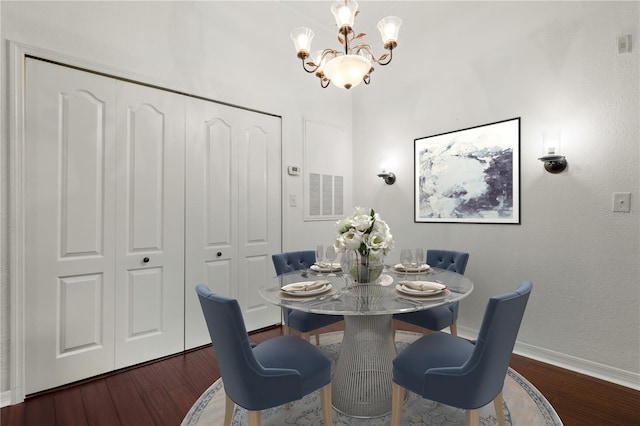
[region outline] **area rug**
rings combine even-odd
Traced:
[[[507,425],[524,426],[561,426],[562,422],[551,405],[534,386],[513,370],[509,368],[503,391],[504,402],[503,407]],[[464,425],[464,411],[459,409],[426,400],[408,391],[408,397],[404,404],[401,425],[413,426],[422,425],[436,426],[447,425]],[[282,406],[262,411],[262,426],[280,426],[291,425],[318,426],[323,425],[320,408],[319,393],[315,392],[292,404],[288,410]],[[223,425],[224,415],[224,388],[220,378],[202,394],[187,414],[182,423],[183,426]],[[390,424],[390,415],[369,419],[352,418],[333,410],[333,423],[338,426],[381,426]],[[342,332],[334,332],[321,335],[321,350],[335,362],[339,353]],[[492,402],[480,410],[480,424],[484,426],[496,425],[497,421]],[[415,333],[398,331],[396,335],[396,345],[399,352],[407,345],[421,336]],[[247,411],[236,405],[232,421],[233,426],[247,425]]]

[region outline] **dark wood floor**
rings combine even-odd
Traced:
[[[209,387],[219,376],[213,351],[210,346],[158,361],[30,397],[23,403],[1,409],[1,426],[37,426],[56,425],[60,426],[93,425],[115,426],[120,425],[178,425],[201,393]],[[511,366],[539,389],[551,403],[566,426],[640,425],[640,392],[519,356],[514,355]],[[257,343],[281,334],[281,327],[252,333],[251,340]]]

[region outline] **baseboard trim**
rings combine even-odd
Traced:
[[[525,343],[517,342],[513,353],[542,362],[609,382],[640,391],[640,374],[635,373],[587,360],[549,350]],[[474,339],[478,336],[478,331],[458,325],[458,335],[465,338]]]
[[[12,405],[12,392],[10,391],[7,391],[0,393],[0,407],[5,407],[11,405]]]

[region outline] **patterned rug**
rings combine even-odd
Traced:
[[[551,405],[534,386],[513,370],[509,368],[503,391],[504,403],[503,408],[507,425],[524,426],[562,426],[562,422]],[[464,411],[459,409],[429,401],[409,392],[404,405],[401,425],[407,426],[428,425],[464,425]],[[322,426],[319,396],[317,391],[292,404],[288,411],[282,406],[262,411],[262,426],[302,425],[309,426]],[[182,423],[183,426],[222,425],[224,416],[224,391],[222,382],[220,378],[202,394],[187,414]],[[390,415],[369,419],[361,419],[345,416],[333,410],[333,425],[342,426],[381,426],[390,424]],[[339,353],[342,332],[334,332],[321,335],[321,350],[335,362]],[[492,402],[480,410],[480,425],[487,426],[497,424],[493,404]],[[399,331],[396,335],[396,344],[398,351],[402,350],[406,345],[420,337],[419,334]],[[247,425],[247,411],[236,406],[232,421],[233,426]]]

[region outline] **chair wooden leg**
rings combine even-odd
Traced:
[[[317,333],[316,332],[315,337],[316,346],[320,346],[319,333]]]
[[[455,322],[450,325],[450,329],[451,335],[457,336],[457,324]]]
[[[506,422],[503,410],[503,403],[502,390],[496,397],[494,400],[494,406],[496,413],[496,417],[498,421],[498,425],[501,426],[505,426]]]
[[[399,385],[392,381],[392,405],[391,422],[391,426],[400,426],[400,422],[402,414],[402,409],[404,398],[405,391],[403,387]]]
[[[331,384],[329,383],[320,389],[321,403],[321,407],[323,420],[325,425],[333,425],[332,419],[331,392]]]
[[[235,406],[235,404],[225,393],[225,407],[224,426],[230,426]]]
[[[283,335],[290,335],[290,328],[285,324],[282,325]]]
[[[260,426],[261,422],[261,412],[259,411],[249,410],[248,413],[248,426]]]
[[[479,409],[476,409],[472,410],[465,410],[465,425],[468,426],[479,426]]]
[[[300,336],[303,340],[308,341],[310,340],[310,334],[308,333],[304,333],[303,331]]]

